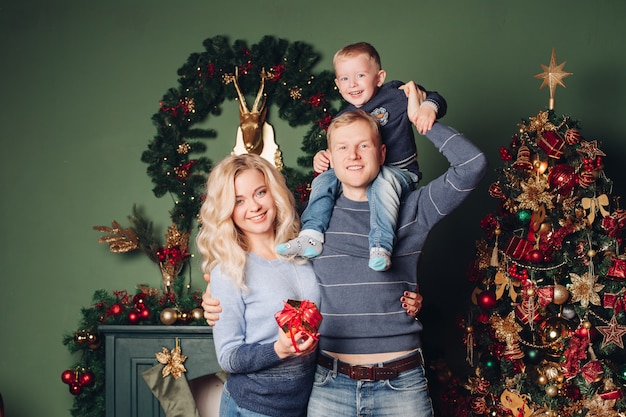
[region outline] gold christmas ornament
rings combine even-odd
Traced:
[[[203,319],[204,315],[204,313],[202,309],[200,308],[194,308],[191,312],[191,316],[192,316],[194,320],[199,320]]]
[[[559,284],[555,284],[553,290],[553,298],[552,302],[555,304],[560,305],[564,304],[569,298],[569,292],[565,286]]]
[[[161,352],[156,352],[156,357],[159,363],[165,365],[162,371],[162,375],[164,378],[171,374],[175,380],[182,376],[182,374],[187,371],[183,364],[187,357],[181,353],[181,349],[179,345],[179,340],[177,337],[176,342],[176,347],[170,351],[167,348],[163,347]]]
[[[571,273],[569,274],[572,282],[568,287],[569,291],[572,295],[572,302],[579,302],[583,308],[587,308],[590,303],[597,306],[601,306],[601,301],[598,292],[604,288],[604,285],[597,283],[598,275],[591,275],[587,272],[582,275]]]
[[[172,308],[166,308],[161,311],[160,316],[160,321],[165,325],[170,325],[174,324],[177,320],[178,318],[178,314],[176,310]]]

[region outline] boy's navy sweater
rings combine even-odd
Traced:
[[[408,170],[421,177],[417,160],[417,150],[412,124],[407,115],[407,106],[408,100],[404,92],[398,88],[405,83],[395,80],[382,85],[375,96],[369,101],[358,109],[365,111],[373,115],[379,122],[382,140],[387,149],[385,164]],[[426,100],[434,103],[438,106],[437,119],[441,119],[446,114],[447,106],[445,99],[436,92],[428,92],[421,86],[417,86],[421,90],[426,91],[427,95]],[[349,105],[339,113],[357,110],[354,105]]]

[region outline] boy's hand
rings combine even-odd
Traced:
[[[422,135],[426,134],[432,127],[436,119],[436,112],[434,108],[427,103],[425,105],[426,92],[418,89],[416,85],[413,81],[411,81],[398,88],[403,90],[408,98],[407,109],[407,114],[409,119],[415,126],[418,132]]]
[[[330,161],[329,154],[327,150],[323,150],[316,153],[314,157],[313,162],[314,171],[318,173],[322,173],[329,169],[330,165]]]
[[[436,119],[436,112],[434,108],[427,103],[423,103],[419,108],[416,117],[415,121],[411,120],[415,126],[417,130],[421,135],[425,135],[432,127]]]
[[[417,121],[420,108],[420,104],[421,105],[426,96],[425,92],[418,89],[416,85],[413,81],[411,81],[398,88],[403,90],[408,99],[407,108],[407,115],[410,121],[415,125]]]

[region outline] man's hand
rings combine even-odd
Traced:
[[[207,283],[207,288],[202,298],[202,303],[201,305],[204,311],[204,316],[209,326],[215,326],[215,321],[219,320],[219,314],[222,310],[219,300],[211,297],[210,286],[210,275],[205,273],[204,278]]]
[[[313,166],[314,170],[318,173],[322,173],[328,170],[330,166],[330,156],[328,150],[323,150],[316,153],[313,159]]]

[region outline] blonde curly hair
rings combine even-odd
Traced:
[[[251,169],[257,170],[263,174],[268,188],[274,199],[276,207],[276,217],[274,223],[276,242],[285,242],[297,236],[300,228],[299,218],[295,208],[295,200],[287,186],[284,176],[269,162],[257,155],[251,154],[232,155],[224,159],[213,168],[208,178],[206,186],[206,198],[199,211],[201,226],[196,241],[198,249],[203,257],[202,266],[203,273],[208,273],[215,267],[219,265],[221,272],[230,277],[239,288],[245,288],[245,272],[246,256],[249,250],[249,243],[246,237],[234,223],[232,217],[236,198],[234,186],[235,178],[244,171]]]

